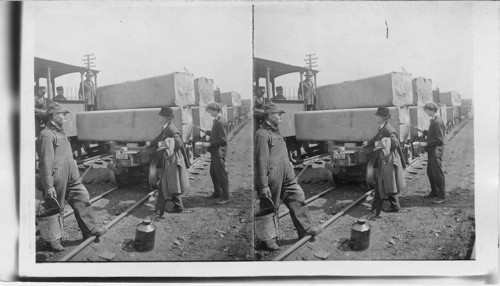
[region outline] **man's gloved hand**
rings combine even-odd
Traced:
[[[259,198],[262,199],[267,198],[271,198],[271,192],[269,187],[266,187],[260,191],[259,194]]]
[[[51,187],[52,188],[47,189],[44,194],[44,198],[48,198],[57,199],[57,196],[55,188]]]

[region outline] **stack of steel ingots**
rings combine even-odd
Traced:
[[[225,110],[224,109],[225,114],[223,113],[226,117],[229,123],[231,123],[235,121],[235,119],[239,117],[238,111],[238,107],[241,107],[241,97],[239,93],[235,91],[229,91],[231,92],[226,92],[220,93],[220,102]]]
[[[172,107],[175,117],[173,122],[179,129],[185,142],[192,139],[193,120],[191,110],[191,106],[195,104],[195,98],[193,74],[184,72],[175,72],[170,74],[134,81],[100,87],[97,90],[97,111],[89,112],[82,112],[77,114],[78,140],[112,141],[125,142],[143,142],[155,139],[162,127],[158,120],[157,115],[161,107]]]
[[[193,135],[193,139],[197,140],[201,138],[201,134],[198,126],[206,130],[211,130],[213,123],[213,119],[210,114],[206,110],[206,106],[214,101],[214,80],[201,77],[194,80],[195,94],[195,104],[197,105],[192,107],[193,124],[194,124]]]
[[[432,80],[421,77],[419,77],[412,80],[413,100],[413,104],[409,107],[410,115],[410,121],[411,125],[416,126],[423,130],[428,130],[430,122],[428,117],[423,108],[426,102],[433,101],[434,95],[432,88]],[[415,128],[410,128],[410,138],[414,141],[423,134]],[[437,95],[439,92],[437,89]]]
[[[358,142],[368,140],[375,134],[379,127],[375,120],[375,113],[378,107],[388,107],[391,114],[390,122],[396,130],[402,142],[406,141],[409,137],[410,122],[409,107],[413,102],[411,74],[402,72],[393,72],[388,74],[352,81],[317,87],[316,92],[316,111],[306,111],[296,113],[295,121],[296,137],[300,140],[316,140],[323,141],[332,140],[340,142]]]
[[[433,90],[433,101],[439,104],[440,108],[439,112],[441,117],[443,118],[445,124],[450,123],[459,118],[460,114],[459,108],[462,105],[461,94],[455,91],[445,92],[441,92],[438,90]]]

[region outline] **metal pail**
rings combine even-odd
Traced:
[[[352,224],[351,232],[350,245],[351,249],[358,251],[359,250],[364,250],[368,248],[369,247],[370,237],[370,226],[365,219],[358,219],[357,223]]]
[[[277,229],[279,226],[279,220],[278,215],[274,212],[274,208],[269,208],[271,209],[266,209],[258,212],[255,216],[254,221],[254,231],[256,240],[262,242],[271,240],[277,238]]]
[[[153,224],[151,219],[147,218],[137,225],[134,246],[137,251],[144,252],[152,250],[154,248],[155,240],[155,234],[156,226]]]
[[[57,240],[62,238],[63,232],[63,218],[62,213],[58,212],[58,213],[47,216],[37,216],[36,219],[40,233],[41,237],[44,241],[49,242]]]

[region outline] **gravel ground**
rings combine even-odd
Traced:
[[[215,204],[217,200],[208,198],[214,190],[209,173],[209,154],[205,154],[197,163],[190,177],[190,189],[183,199],[185,210],[182,214],[166,213],[163,219],[155,220],[156,229],[154,250],[147,252],[139,252],[134,249],[136,225],[147,217],[154,217],[154,207],[156,203],[156,195],[137,208],[108,231],[108,233],[75,256],[71,261],[230,261],[251,260],[253,256],[253,235],[251,207],[252,203],[252,171],[252,147],[251,124],[246,124],[236,136],[230,140],[226,166],[229,175],[231,198],[231,204],[220,206]],[[146,182],[139,182],[118,190],[102,199],[94,207],[97,222],[106,224],[151,191]],[[74,216],[70,216],[65,221],[65,231],[63,239],[64,252],[53,254],[43,243],[37,235],[37,262],[47,262],[56,261],[65,255],[75,246],[83,241]],[[109,180],[108,171],[104,166],[95,164],[83,181],[89,191],[91,198],[103,193],[113,187]],[[172,208],[172,204],[168,202],[167,211]]]
[[[473,120],[469,121],[447,136],[445,144],[445,155],[443,159],[443,167],[446,178],[448,202],[438,205],[432,204],[430,199],[423,197],[429,193],[430,186],[426,172],[426,157],[422,156],[416,161],[413,169],[416,174],[408,174],[407,186],[400,198],[402,209],[399,213],[382,213],[380,218],[371,222],[370,247],[363,251],[352,251],[348,244],[352,224],[369,213],[371,201],[362,203],[332,224],[313,241],[309,241],[285,260],[308,260],[458,260],[469,259],[475,239],[474,190],[474,169]],[[312,203],[309,208],[314,223],[321,224],[369,190],[362,184],[350,184],[337,189]],[[308,198],[328,188],[327,173],[321,164],[313,164],[312,168],[307,169],[298,180]],[[288,215],[287,216],[280,220],[280,227],[278,243],[283,250],[299,240]],[[272,252],[256,251],[256,260],[270,260],[282,251]]]

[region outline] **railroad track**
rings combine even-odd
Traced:
[[[363,201],[373,194],[374,189],[367,190],[368,191],[328,219],[327,221],[320,225],[323,229],[327,228],[340,218],[359,205]],[[308,242],[311,238],[313,237],[309,235],[302,238],[286,249],[282,251],[276,256],[271,261],[283,261],[293,253]],[[422,169],[421,165],[426,161],[426,156],[420,156],[413,159],[411,163],[406,167],[404,174],[407,179],[410,175],[408,174],[418,174],[413,170],[418,169]],[[337,189],[333,187],[329,187],[315,196],[309,198],[305,201],[308,206],[312,203],[319,198],[324,196],[329,195]],[[296,178],[300,176],[305,169],[312,163],[318,160],[321,160],[321,155],[317,156],[319,157],[313,159],[305,166],[304,170],[296,176]],[[284,217],[289,214],[288,208],[287,210],[277,215],[280,219]],[[321,237],[321,233],[315,237],[316,238]]]
[[[157,189],[153,189],[148,194],[137,200],[137,202],[118,215],[111,221],[104,226],[109,230],[110,230],[119,222],[146,201],[157,193]],[[62,258],[58,259],[58,262],[66,262],[70,260],[87,247],[98,237],[95,236],[89,237],[78,245],[74,247],[66,254]],[[196,171],[206,170],[205,169],[209,164],[210,158],[204,154],[196,159],[188,170],[188,174],[195,175],[200,173]],[[107,154],[86,159],[81,165],[89,165],[88,169],[84,173],[81,178],[92,168],[95,163],[110,156],[111,155]],[[118,187],[114,187],[90,200],[91,205],[95,205],[98,201],[119,189]],[[246,124],[248,120],[245,120],[235,129],[231,132],[229,140],[232,140]],[[64,218],[71,216],[74,212],[73,209],[68,209],[63,214]]]

